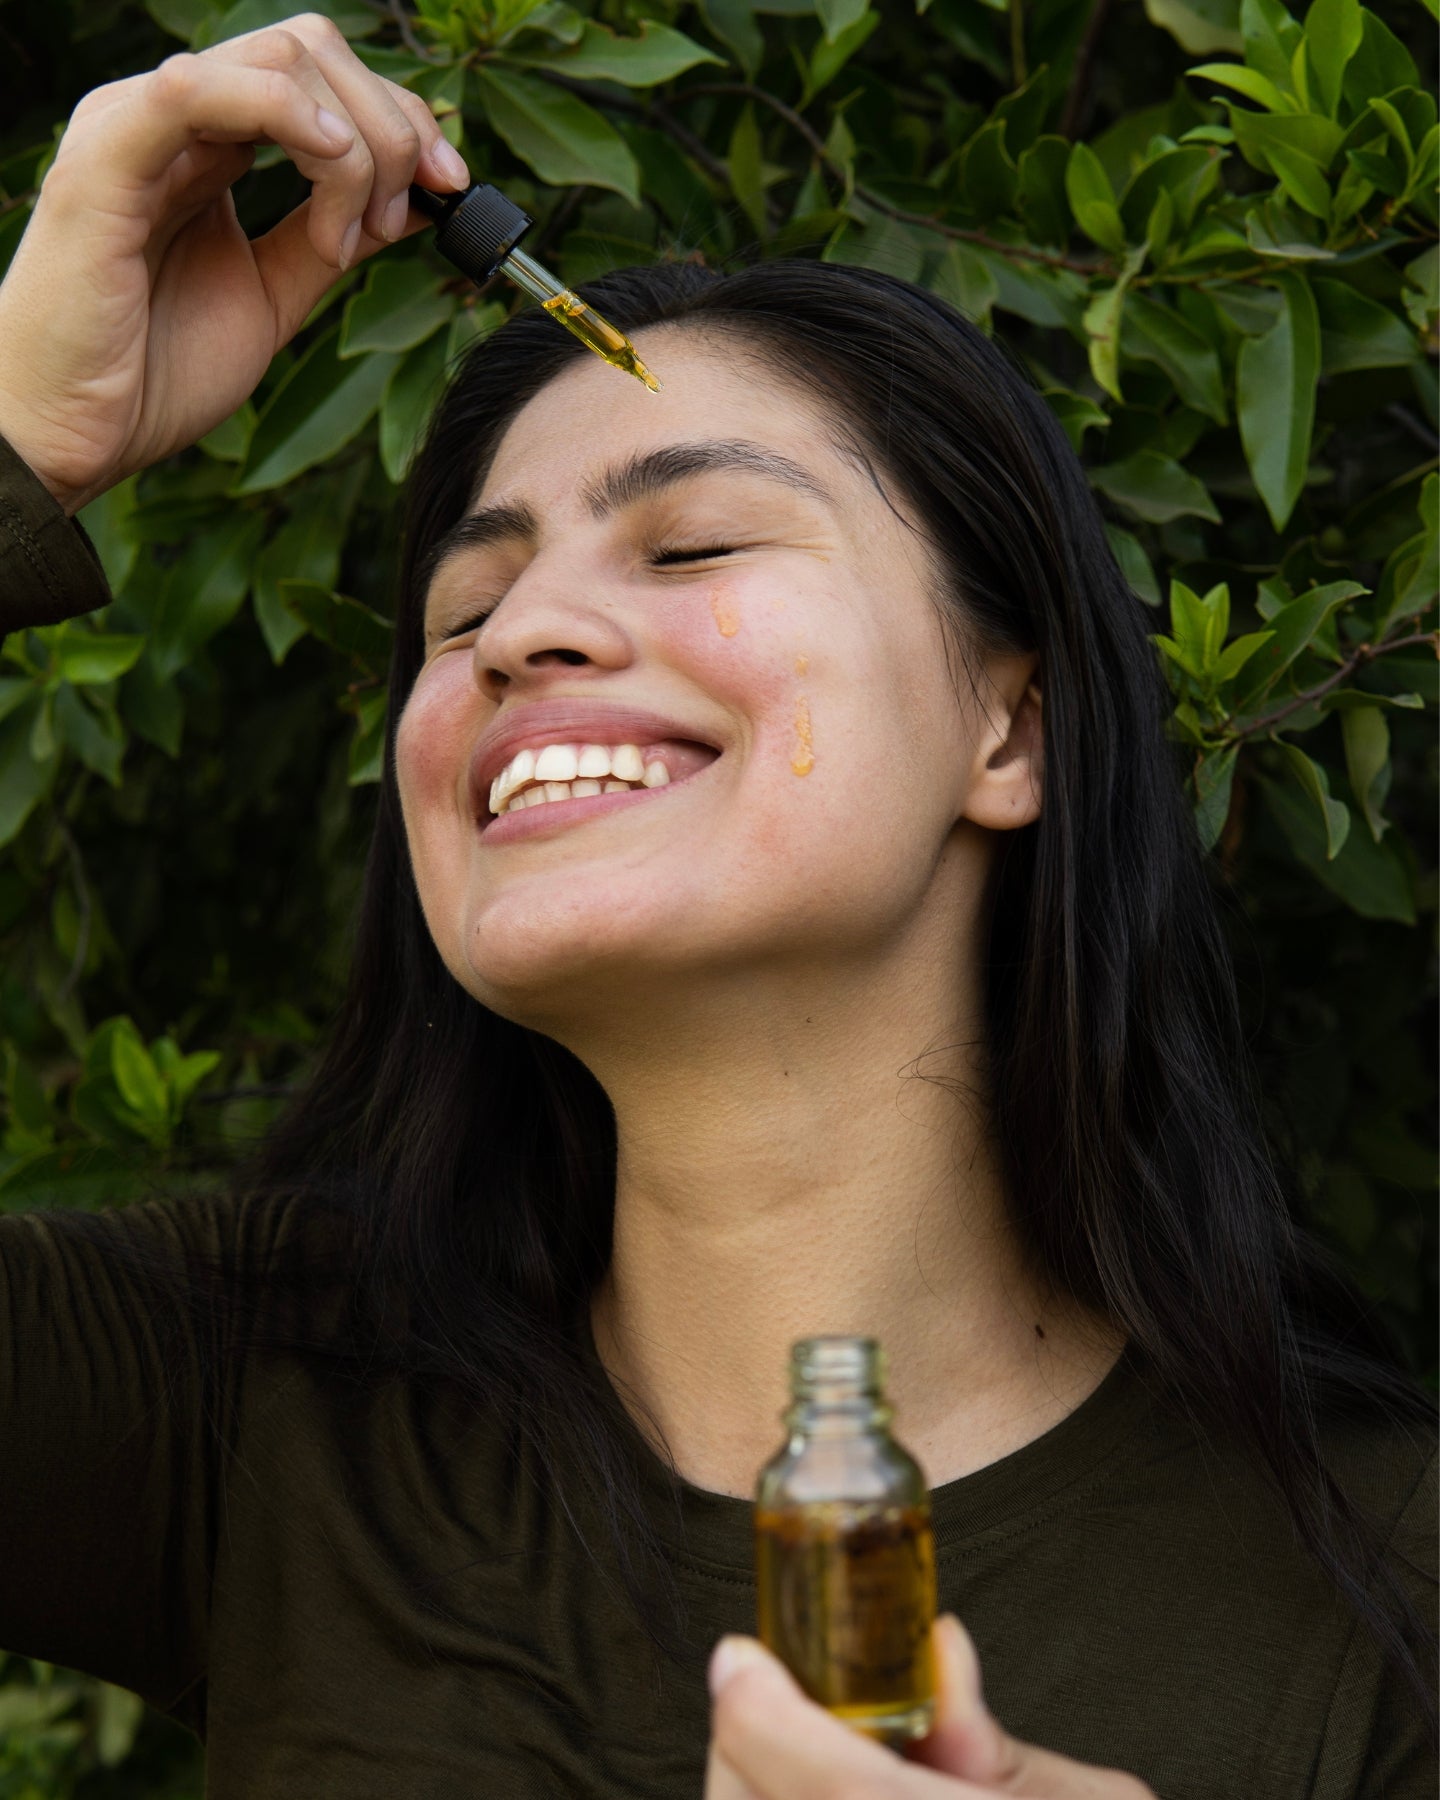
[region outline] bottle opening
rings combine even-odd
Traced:
[[[827,1336],[800,1340],[793,1345],[791,1353],[791,1388],[796,1400],[828,1396],[880,1394],[884,1378],[883,1353],[877,1340],[869,1337]]]

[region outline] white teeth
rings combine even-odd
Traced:
[[[642,781],[644,774],[644,764],[639,748],[631,743],[614,747],[610,755],[611,773],[617,778],[634,782]]]
[[[497,776],[492,782],[490,787],[488,804],[490,813],[495,814],[499,812],[500,777]]]
[[[657,759],[645,767],[643,776],[644,784],[647,788],[655,788],[669,784],[670,778],[666,765]]]
[[[612,773],[611,752],[607,746],[590,744],[582,747],[578,760],[577,773],[582,778],[605,778]]]
[[[547,800],[556,801],[571,798],[569,780],[547,780],[544,784],[544,792]]]
[[[570,790],[573,797],[587,797],[600,794],[602,790],[601,780],[582,778],[576,780],[570,784]]]
[[[509,798],[527,781],[534,776],[535,756],[533,750],[524,749],[517,754],[501,773],[497,781],[491,805],[492,811],[499,810]]]
[[[538,782],[568,782],[576,778],[578,770],[578,753],[574,746],[567,745],[548,745],[539,752],[535,765],[534,776]]]
[[[610,779],[605,781],[603,791],[607,793],[618,792],[631,792],[631,784],[624,780]]]

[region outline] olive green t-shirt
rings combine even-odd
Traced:
[[[556,1492],[540,1481],[506,1417],[464,1404],[444,1385],[234,1343],[222,1309],[179,1308],[117,1245],[146,1243],[156,1268],[196,1251],[224,1263],[259,1268],[299,1232],[296,1206],[200,1198],[133,1205],[91,1224],[60,1213],[0,1217],[0,1645],[130,1686],[204,1737],[211,1800],[700,1800],[708,1722],[702,1655],[723,1632],[755,1628],[749,1506],[686,1486],[677,1509],[668,1477],[605,1382],[600,1392],[638,1458],[645,1507],[663,1541],[693,1656],[670,1661],[651,1648],[617,1579],[617,1548],[588,1504],[582,1470]],[[940,1596],[976,1639],[991,1708],[1011,1733],[1069,1756],[1135,1773],[1166,1800],[1425,1800],[1437,1791],[1419,1708],[1297,1540],[1287,1514],[1253,1467],[1161,1406],[1130,1352],[1086,1401],[1028,1446],[933,1493]],[[104,577],[89,547],[0,440],[0,627],[48,621],[105,601]],[[1423,1609],[1435,1616],[1436,1478],[1433,1438],[1377,1424],[1330,1429],[1329,1450],[1346,1487],[1379,1521]],[[581,1353],[597,1367],[583,1315]]]
[[[218,1320],[173,1306],[106,1244],[139,1236],[178,1262],[182,1248],[263,1260],[289,1226],[277,1202],[153,1201],[108,1215],[95,1242],[62,1213],[0,1218],[0,1645],[123,1683],[204,1736],[211,1800],[700,1800],[708,1722],[703,1667],[663,1660],[645,1639],[617,1580],[616,1551],[576,1482],[565,1492],[580,1532],[534,1474],[507,1424],[414,1377],[362,1379],[284,1352],[230,1354]],[[1067,1755],[1139,1774],[1163,1800],[1420,1800],[1435,1793],[1435,1770],[1413,1702],[1302,1549],[1275,1498],[1239,1457],[1209,1447],[1157,1404],[1128,1352],[1088,1400],[1030,1445],[933,1493],[941,1604],[961,1616],[978,1644],[991,1708],[1012,1733]],[[677,1512],[667,1477],[612,1394],[614,1416],[639,1455],[646,1506],[665,1542],[688,1638],[700,1655],[724,1632],[755,1629],[750,1507],[686,1486]],[[1436,1520],[1433,1445],[1381,1428],[1352,1428],[1333,1446],[1348,1484],[1422,1570],[1415,1590],[1432,1606]]]

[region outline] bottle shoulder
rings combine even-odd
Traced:
[[[911,1506],[928,1502],[926,1478],[913,1456],[888,1434],[868,1433],[792,1438],[762,1469],[757,1486],[756,1504],[765,1508],[783,1508],[833,1500]]]

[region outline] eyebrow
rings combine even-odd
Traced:
[[[581,489],[581,498],[597,520],[658,494],[700,473],[743,472],[777,482],[830,506],[835,504],[830,493],[809,470],[779,453],[743,440],[712,440],[670,445],[636,455],[609,469]],[[533,540],[539,533],[535,513],[524,504],[501,504],[482,508],[464,517],[442,537],[429,559],[425,585],[432,585],[445,563],[470,551],[513,539]]]

